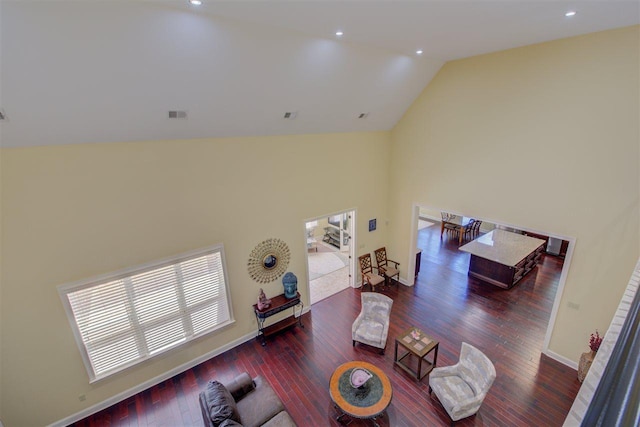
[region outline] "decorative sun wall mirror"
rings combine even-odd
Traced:
[[[278,262],[278,258],[273,254],[268,254],[263,260],[263,266],[266,270],[270,270],[276,267]]]
[[[288,266],[290,258],[290,252],[286,243],[279,239],[275,238],[270,238],[257,245],[252,251],[249,257],[248,264],[248,271],[251,278],[259,283],[267,283],[275,280],[281,276],[286,270]]]

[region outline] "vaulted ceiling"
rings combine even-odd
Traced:
[[[142,1],[87,0],[79,1],[1,1],[0,6],[0,107],[7,119],[0,121],[0,144],[10,147],[73,143],[390,130],[446,61],[562,38],[640,23],[639,1],[537,1],[515,0],[370,1],[306,0],[219,1],[203,0],[202,6],[193,6],[186,0]],[[185,111],[186,119],[168,119],[169,111]],[[564,15],[569,9],[578,12],[572,18]],[[293,112],[294,118],[284,119],[285,112]]]

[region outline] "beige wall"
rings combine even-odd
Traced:
[[[441,211],[435,209],[424,207],[420,206],[422,207],[419,207],[419,215],[425,217],[425,218],[429,218],[437,220],[440,220],[441,216]]]
[[[351,208],[358,210],[358,237],[363,251],[371,251],[384,242],[385,226],[376,233],[367,233],[367,217],[386,217],[388,170],[389,132],[272,137],[74,145],[2,150],[2,248],[2,319],[4,420],[6,427],[45,425],[69,416],[257,330],[251,307],[261,286],[269,297],[282,292],[281,280],[262,286],[252,281],[245,268],[250,251],[261,241],[272,236],[285,240],[293,253],[288,270],[298,275],[300,291],[308,307],[305,219]],[[56,289],[59,285],[218,243],[224,244],[236,325],[97,383],[90,384]],[[321,167],[332,163],[336,152],[371,166],[365,169],[344,167],[337,171]],[[79,395],[86,395],[86,401],[80,402]]]
[[[554,352],[575,362],[587,347],[589,334],[597,329],[605,331],[638,257],[639,213],[639,77],[640,27],[636,26],[510,50],[447,63],[417,99],[392,132],[391,199],[391,220],[390,238],[401,260],[407,260],[411,233],[411,205],[419,204],[560,235],[575,237],[577,241],[549,348]],[[568,308],[569,301],[580,305],[578,310]]]

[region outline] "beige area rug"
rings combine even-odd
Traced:
[[[313,253],[314,252],[308,254],[309,269],[309,278],[311,281],[345,267],[348,266],[348,256],[339,252],[321,252]]]
[[[418,230],[419,230],[435,225],[435,223],[427,220],[419,219]]]
[[[310,304],[313,304],[326,298],[349,287],[348,267],[344,267],[309,282],[310,295]]]

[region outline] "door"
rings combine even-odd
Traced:
[[[354,233],[355,211],[346,211],[304,222],[307,242],[307,266],[310,297],[310,303],[313,304],[347,288],[355,286],[354,275],[355,264],[353,263],[355,239]]]

